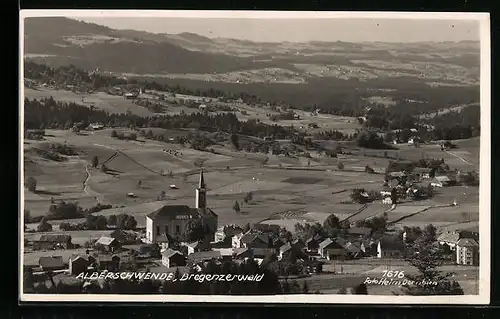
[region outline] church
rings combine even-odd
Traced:
[[[186,205],[166,205],[150,213],[146,217],[146,239],[148,243],[157,243],[164,249],[168,248],[170,240],[174,238],[178,238],[184,234],[192,228],[200,225],[204,227],[207,231],[205,240],[210,241],[214,241],[218,223],[218,217],[211,209],[207,207],[206,196],[206,189],[203,170],[200,171],[199,184],[196,190],[195,207],[190,207]]]

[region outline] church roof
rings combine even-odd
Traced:
[[[205,182],[203,172],[203,168],[200,172],[199,187],[200,189],[205,188]]]
[[[202,209],[193,208],[186,205],[166,205],[148,214],[147,217],[153,219],[157,217],[167,217],[186,216],[190,216],[190,219],[197,219],[204,215],[209,214],[207,215],[217,216],[212,210],[208,208]]]

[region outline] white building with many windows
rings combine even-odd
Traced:
[[[478,242],[474,239],[470,238],[462,238],[457,242],[456,247],[456,263],[460,265],[472,265],[476,266],[479,265],[479,246]]]

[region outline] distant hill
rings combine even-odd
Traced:
[[[150,33],[132,30],[114,30],[107,27],[66,18],[51,17],[25,19],[25,54],[35,60],[53,66],[59,66],[71,64],[86,69],[98,69],[114,72],[145,73],[200,73],[229,72],[241,70],[262,68],[274,66],[270,63],[254,62],[250,59],[216,53],[197,52],[185,49],[180,44],[188,45],[194,43],[198,46],[211,43],[210,39],[193,34],[185,33],[175,36]]]

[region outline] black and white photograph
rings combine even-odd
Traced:
[[[490,296],[490,25],[488,13],[308,12],[244,11],[174,11],[20,10],[20,144],[19,281],[21,301],[40,301],[276,303],[488,304]]]

